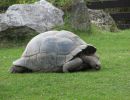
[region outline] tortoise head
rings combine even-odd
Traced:
[[[85,50],[87,53],[82,56],[82,59],[87,66],[88,64],[87,68],[89,66],[90,69],[100,70],[101,66],[101,63],[99,59],[99,56],[96,55],[96,48],[94,46],[90,45],[89,44]]]
[[[99,58],[96,54],[91,54],[93,55],[86,55],[82,58],[83,60],[91,69],[100,70],[101,66],[101,64]]]

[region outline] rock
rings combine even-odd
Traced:
[[[71,14],[72,12],[71,17],[71,24],[74,29],[82,31],[86,31],[90,30],[90,21],[88,11],[88,9],[84,0],[74,0],[72,7],[72,9]]]
[[[8,28],[7,24],[3,22],[3,19],[7,16],[4,14],[0,14],[0,32],[4,30],[8,29]]]
[[[110,17],[109,13],[107,13],[102,10],[96,10],[88,9],[89,14],[91,22],[91,23],[96,25],[96,26],[101,28],[102,29],[109,31],[117,31],[118,30],[115,22],[111,16]]]
[[[56,26],[62,25],[63,23],[63,19],[62,17],[64,13],[63,12],[63,11],[55,7],[51,4],[45,0],[42,0],[33,4],[17,4],[10,6],[6,12],[4,14],[0,14],[0,31],[3,31],[9,28],[18,27],[28,27],[34,30],[39,33],[41,33],[51,29],[52,28]]]

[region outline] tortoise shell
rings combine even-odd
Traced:
[[[62,70],[62,66],[67,62],[74,58],[77,55],[83,51],[87,51],[92,54],[96,52],[96,48],[93,46],[83,41],[80,37],[76,35],[71,32],[63,30],[61,31],[50,31],[42,33],[34,37],[28,44],[20,59],[17,60],[13,62],[13,65],[24,67],[32,70],[35,71],[51,72],[58,71]]]

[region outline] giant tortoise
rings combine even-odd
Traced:
[[[90,69],[92,69],[99,70],[101,66],[99,59],[99,58],[96,54],[96,48],[92,45],[86,43],[79,37],[71,32],[63,30],[61,31],[50,31],[42,33],[34,37],[28,44],[20,59],[17,60],[13,62],[13,65],[10,70],[11,73],[15,73],[34,72],[67,72],[84,71]]]

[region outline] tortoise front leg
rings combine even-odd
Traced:
[[[71,72],[78,71],[82,69],[81,66],[83,62],[81,58],[76,58],[68,62],[63,65],[63,72]]]

